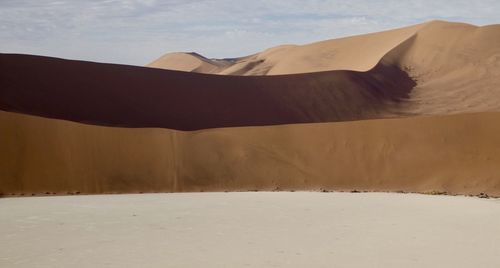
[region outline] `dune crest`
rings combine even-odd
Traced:
[[[184,71],[204,73],[217,73],[223,70],[233,63],[229,60],[214,60],[208,59],[196,53],[192,52],[190,53],[169,53],[163,56],[149,64],[148,63],[148,67],[159,68],[163,69]]]
[[[193,72],[232,75],[277,75],[319,72],[339,70],[362,71],[367,71],[375,67],[387,53],[411,37],[427,24],[421,24],[394,30],[330,40],[304,45],[287,45],[271,48],[257,54],[235,59],[233,63],[222,69],[203,69],[197,69]],[[193,71],[193,68],[186,68],[183,58],[174,56],[183,54],[187,57],[190,53],[171,53],[162,57],[163,61],[156,61],[147,65],[149,67],[187,71]]]
[[[473,60],[494,60],[498,51],[500,25],[493,25],[481,27],[468,24],[447,22],[437,20],[398,29],[323,41],[304,45],[287,45],[275,47],[253,55],[234,59],[222,68],[184,68],[184,59],[193,53],[174,53],[166,54],[161,62],[154,62],[146,66],[158,68],[217,74],[236,75],[276,75],[318,72],[338,70],[367,71],[373,68],[381,61],[410,69],[439,69],[444,65],[456,67],[456,63],[469,62]],[[423,76],[429,74],[418,70],[415,75]]]
[[[449,114],[468,112],[495,111],[500,110],[500,103],[496,100],[500,98],[500,31],[500,25],[492,25],[480,27],[462,23],[454,23],[436,20],[414,26],[383,32],[330,40],[299,46],[289,46],[279,47],[238,60],[221,70],[215,70],[207,72],[230,75],[272,75],[304,73],[339,70],[368,71],[381,63],[397,67],[403,70],[416,80],[417,85],[412,91],[405,106],[398,113],[404,115],[426,115]],[[175,65],[182,64],[182,61],[170,61],[169,64]],[[156,65],[161,68],[166,66]]]

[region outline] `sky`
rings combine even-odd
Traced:
[[[304,44],[322,40],[407,26],[435,19],[464,22],[479,25],[500,23],[500,0],[342,0],[164,0],[75,0],[71,1],[39,0],[0,0],[0,53],[14,53],[33,54],[92,61],[137,65],[144,65],[166,53],[181,51],[189,52],[194,51],[211,58],[220,58],[244,56],[281,44]]]

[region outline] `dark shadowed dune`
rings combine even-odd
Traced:
[[[364,119],[390,116],[400,102],[408,96],[415,83],[407,74],[396,67],[380,63],[368,72],[340,71],[274,76],[221,76],[129,66],[68,60],[37,56],[2,54],[0,58],[0,109],[10,111],[100,125],[131,127],[157,127],[184,130],[193,130],[209,128],[340,121]]]

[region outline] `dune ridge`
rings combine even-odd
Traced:
[[[500,25],[475,26],[470,24],[434,20],[428,22],[398,29],[322,41],[304,45],[284,45],[271,48],[256,54],[234,59],[222,69],[211,69],[205,73],[232,75],[275,75],[305,73],[339,70],[367,71],[373,68],[381,61],[407,68],[420,77],[425,74],[444,65],[455,67],[460,58],[471,56],[467,59],[468,63],[490,57],[490,61],[495,61],[498,51]],[[148,64],[146,66],[165,69],[173,68],[184,71],[205,72],[200,68],[182,68],[183,60],[172,56],[177,55],[190,55],[191,53],[176,52],[164,54],[162,63]]]
[[[163,69],[185,71],[205,73],[216,73],[223,70],[233,63],[232,61],[223,59],[218,60],[214,60],[208,59],[197,53],[192,52],[190,53],[170,53],[159,58],[148,65],[148,67],[159,68]]]
[[[200,61],[197,66],[186,66],[186,59],[192,53],[169,53],[164,55],[157,60],[147,65],[149,67],[215,74],[234,75],[276,75],[306,73],[343,70],[364,72],[374,68],[384,57],[388,53],[396,48],[402,43],[412,38],[426,23],[394,30],[323,41],[300,46],[296,45],[284,45],[271,48],[256,54],[234,59],[231,63],[221,68],[204,68],[204,62]]]
[[[299,46],[281,46],[237,60],[225,69],[215,73],[230,75],[272,75],[306,73],[341,70],[368,71],[382,64],[396,67],[408,73],[417,83],[396,114],[405,115],[427,115],[454,114],[467,112],[500,111],[500,103],[496,100],[500,99],[500,25],[475,26],[468,24],[435,20],[429,22],[399,29],[376,33],[330,40]],[[173,65],[181,63],[172,60]]]
[[[100,125],[135,127],[160,127],[183,130],[194,130],[207,128],[346,121],[407,116],[456,114],[461,113],[500,111],[500,42],[500,25],[479,27],[466,24],[433,21],[428,23],[390,31],[327,41],[304,46],[284,46],[266,51],[261,55],[276,56],[277,61],[266,73],[280,73],[281,59],[288,68],[283,75],[215,75],[119,65],[93,63],[23,55],[0,55],[0,109]],[[190,58],[215,66],[215,61],[206,59],[197,54],[189,54]],[[288,50],[306,49],[296,55],[307,53],[311,60],[293,56]],[[338,61],[321,58],[335,49]],[[268,68],[260,63],[253,66],[251,72]],[[320,72],[316,70],[341,68],[353,70],[333,70]],[[299,69],[308,73],[293,73]],[[371,51],[362,47],[375,47]]]
[[[487,113],[395,119],[385,119],[336,123],[301,124],[257,127],[225,128],[187,132],[164,129],[103,127],[5,112],[0,112],[0,125],[4,126],[0,134],[0,189],[3,194],[60,193],[119,193],[156,192],[279,190],[330,190],[444,192],[451,194],[474,194],[485,193],[491,196],[500,196],[499,164],[500,160],[500,113]]]

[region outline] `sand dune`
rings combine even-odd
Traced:
[[[151,67],[172,70],[188,71],[192,72],[209,73],[217,73],[223,70],[232,64],[232,61],[228,60],[214,60],[208,59],[196,53],[169,53],[156,60],[148,65],[148,67]]]
[[[305,45],[288,45],[275,47],[253,55],[236,59],[224,69],[207,69],[207,73],[213,73],[239,75],[273,75],[303,73],[339,70],[367,71],[377,65],[380,61],[405,67],[420,78],[440,78],[444,72],[456,69],[457,64],[482,64],[491,65],[486,67],[494,67],[498,61],[500,38],[500,25],[492,25],[479,27],[468,24],[439,21],[432,21],[425,23],[399,29],[318,42]],[[184,58],[174,55],[190,55],[183,52],[163,55],[164,61],[147,64],[151,67],[188,71],[205,72],[200,69],[183,67],[185,63]]]
[[[500,25],[478,27],[466,24],[434,21],[410,27],[378,33],[332,40],[301,46],[282,46],[239,60],[209,60],[197,54],[170,54],[159,60],[157,64],[182,64],[192,71],[228,67],[219,73],[244,74],[288,74],[260,76],[221,76],[118,65],[93,63],[23,55],[0,55],[0,109],[101,125],[137,127],[160,127],[184,130],[225,127],[345,121],[417,115],[440,115],[475,112],[500,111],[500,51]],[[255,57],[260,63],[252,62]]]
[[[108,64],[103,64],[21,55],[0,54],[0,109],[101,125],[137,127],[161,127],[184,130],[225,127],[344,121],[416,115],[439,115],[474,112],[500,111],[500,49],[499,26],[477,27],[469,25],[433,22],[415,27],[382,33],[380,40],[407,39],[403,43],[379,53],[384,55],[374,67],[367,71],[333,71],[271,76],[220,76]],[[367,63],[375,63],[378,56],[373,58],[365,57]],[[397,37],[391,39],[384,36],[392,33]],[[440,41],[440,36],[446,36],[446,41]],[[418,33],[411,36],[411,32],[418,29]],[[356,54],[356,49],[345,53]],[[288,46],[280,49],[294,49]]]
[[[11,111],[101,125],[136,127],[159,127],[184,130],[191,130],[221,127],[340,121],[383,117],[396,115],[401,101],[407,97],[415,83],[406,73],[395,67],[382,64],[368,72],[340,71],[280,76],[220,76],[129,66],[65,60],[35,56],[2,54],[0,58],[0,109]]]
[[[500,195],[499,164],[500,114],[500,25],[480,27],[464,24],[435,21],[397,30],[327,41],[303,46],[282,46],[240,59],[212,60],[194,53],[167,55],[154,64],[191,72],[66,60],[37,56],[0,54],[0,110],[9,112],[0,112],[0,192],[7,193],[80,192],[84,193],[173,191],[286,190],[346,190],[439,192]],[[214,75],[197,72],[204,72],[234,75]]]
[[[494,110],[500,110],[500,48],[500,25],[495,25],[480,27],[456,23],[436,22],[418,33],[414,39],[412,44],[390,56],[395,59],[398,66],[405,70],[417,81],[417,85],[412,91],[408,100],[409,105],[406,111],[410,114],[445,114]]]
[[[426,23],[390,31],[330,40],[301,46],[284,46],[275,48],[238,60],[223,70],[214,70],[209,73],[240,75],[273,75],[342,70],[367,71],[381,63],[392,66],[396,66],[409,74],[417,83],[403,107],[399,110],[399,114],[416,115],[424,114],[429,115],[489,111],[500,111],[500,39],[500,25],[492,25],[480,27],[467,24],[437,21]],[[173,66],[182,64],[182,61],[173,60],[168,63]],[[165,64],[154,67],[169,68]],[[191,71],[183,68],[177,69]]]
[[[287,45],[275,47],[256,54],[237,59],[231,64],[222,69],[203,69],[210,73],[215,73],[235,75],[275,75],[305,73],[338,70],[367,71],[374,67],[387,53],[416,34],[426,23],[413,26],[389,31],[330,40],[299,46],[295,45]],[[173,53],[162,56],[163,62],[154,61],[146,66],[157,68],[201,72],[203,68],[198,69],[186,66],[185,59],[190,55],[187,53]],[[181,58],[175,55],[186,55]]]
[[[294,190],[342,190],[447,192],[451,194],[478,194],[482,192],[500,197],[500,181],[498,177],[500,170],[500,113],[495,113],[374,120],[339,123],[305,124],[259,127],[226,128],[191,132],[186,132],[163,129],[133,129],[95,126],[4,112],[0,116],[0,166],[1,190],[4,194],[21,193],[26,194],[52,192],[63,194],[76,191],[84,193],[198,191]]]
[[[374,193],[337,193],[343,191],[415,192],[436,195],[472,195],[500,198],[500,25],[482,26],[434,21],[400,29],[303,45],[278,46],[253,55],[232,59],[209,59],[193,52],[167,54],[145,67],[76,61],[30,55],[0,54],[0,197],[86,194],[233,191],[338,191],[334,193],[233,193],[138,195],[113,195],[69,197],[3,198],[0,203],[0,266],[68,267],[78,259],[91,266],[157,266],[161,267],[316,266],[378,266],[384,267],[429,266],[494,266],[499,260],[497,223],[500,216],[497,201],[474,198]]]

